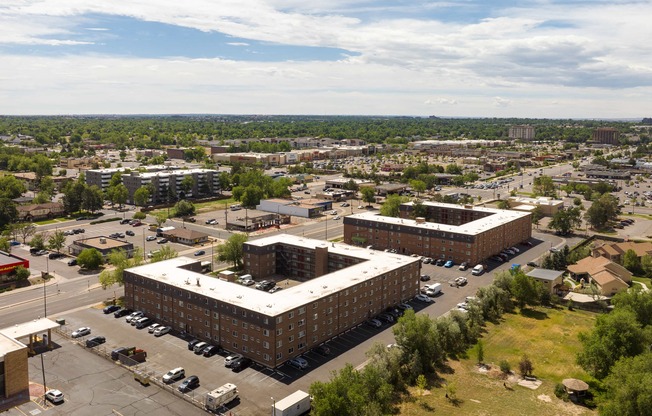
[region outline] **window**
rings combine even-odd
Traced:
[[[276,333],[277,337],[278,336],[282,334],[282,330],[281,328],[277,328]]]
[[[301,327],[305,324],[305,319],[302,319],[298,321],[298,326]]]
[[[242,340],[244,341],[248,341],[248,336],[245,334],[242,335]]]
[[[294,313],[292,310],[290,313],[289,311],[288,318],[291,319],[294,317]]]
[[[300,308],[299,309],[298,314],[300,315],[304,314],[306,309],[305,306]]]
[[[263,357],[265,361],[270,361],[270,357],[269,354],[264,354]]]
[[[248,327],[248,324],[244,322],[242,324],[242,328],[245,329],[249,328]]]
[[[292,331],[294,327],[294,324],[289,324],[288,329],[290,331]]]
[[[269,336],[269,330],[267,329],[263,329],[263,335],[265,336]]]
[[[263,343],[263,348],[268,349],[269,349],[269,342],[265,341]]]
[[[288,338],[288,342],[290,342],[290,343],[294,341],[294,336],[292,335],[291,334]]]
[[[280,353],[277,353],[276,358],[278,360],[282,359],[282,353],[278,352]]]
[[[233,332],[232,330],[232,336],[236,338],[238,337],[238,332],[234,330]]]
[[[283,316],[278,316],[276,319],[276,323],[278,324],[282,323],[283,318],[281,317]]]
[[[184,312],[179,312],[179,316],[180,318],[184,318]]]
[[[294,348],[292,347],[291,346],[288,350],[288,353],[289,355],[293,353],[294,352]]]
[[[282,346],[282,342],[283,341],[279,340],[277,342],[277,348],[281,348]]]

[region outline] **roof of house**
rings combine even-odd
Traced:
[[[165,231],[165,234],[177,237],[177,238],[188,239],[188,240],[204,238],[208,236],[208,234],[201,232],[189,229],[183,228],[179,228],[181,229],[176,229]]]
[[[613,280],[620,280],[625,285],[632,280],[632,273],[623,267],[613,262],[605,257],[587,257],[574,264],[567,267],[567,270],[575,274],[589,274],[593,280],[601,286],[608,283]]]
[[[17,206],[16,208],[18,212],[31,212],[31,211],[47,209],[57,211],[63,211],[64,207],[62,203],[56,202],[49,202],[49,203],[22,205]]]
[[[564,274],[564,271],[551,270],[549,269],[536,268],[527,273],[527,277],[528,276],[539,279],[544,280],[554,281],[555,280]]]
[[[625,254],[628,250],[632,250],[636,253],[637,257],[643,257],[641,256],[652,254],[652,242],[643,242],[639,243],[631,242],[623,242],[621,243],[616,243],[599,247],[595,249],[598,253],[603,253],[607,254],[611,256],[619,256]]]

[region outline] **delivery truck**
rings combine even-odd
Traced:
[[[224,405],[238,398],[238,391],[236,385],[231,383],[227,383],[222,386],[207,393],[205,400],[205,406],[206,410],[211,411],[216,411]]]
[[[299,416],[305,414],[310,411],[311,403],[310,395],[303,391],[299,390],[275,403],[273,409],[273,416]]]

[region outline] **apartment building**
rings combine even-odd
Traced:
[[[535,136],[535,130],[533,126],[527,125],[517,125],[513,126],[510,126],[508,134],[509,138],[511,139],[534,140]]]
[[[167,202],[173,196],[180,199],[184,199],[205,196],[210,196],[219,193],[220,188],[219,177],[219,171],[210,169],[190,169],[186,170],[180,170],[153,172],[133,172],[122,175],[122,182],[126,187],[128,191],[127,203],[134,203],[134,193],[141,187],[151,185],[150,189],[154,191],[149,199],[154,203]],[[192,178],[192,186],[188,189],[184,189],[184,179],[188,177]]]
[[[258,280],[264,279],[283,283],[283,290],[271,293],[200,274],[200,260],[181,257],[125,270],[125,302],[127,307],[142,311],[155,320],[203,340],[221,345],[227,351],[240,353],[267,367],[273,368],[359,324],[389,307],[414,297],[419,291],[420,262],[417,258],[289,235],[276,235],[244,243],[244,270]]]
[[[592,138],[594,142],[603,144],[616,145],[620,145],[619,138],[619,132],[616,128],[604,127],[602,128],[598,128],[593,131]]]
[[[401,254],[416,254],[437,259],[452,260],[456,263],[467,262],[471,264],[477,264],[506,248],[531,238],[531,213],[472,206],[427,202],[421,203],[424,216],[413,219],[414,203],[410,202],[400,205],[400,217],[385,217],[370,211],[344,217],[344,243],[362,246],[372,246],[376,250],[395,249]]]

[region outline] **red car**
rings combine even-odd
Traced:
[[[143,225],[142,222],[138,221],[132,224],[133,227],[141,226]]]

